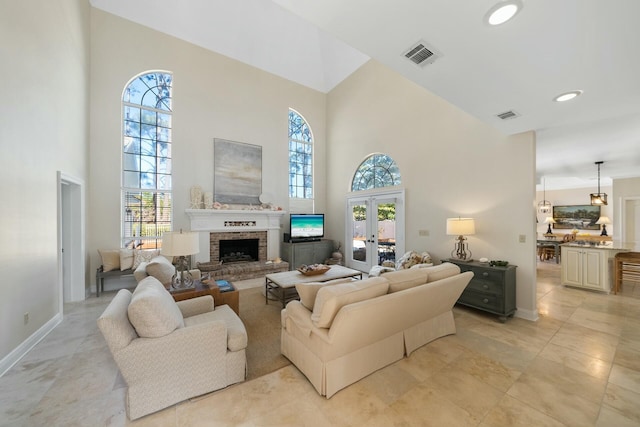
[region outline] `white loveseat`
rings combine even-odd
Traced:
[[[440,337],[455,333],[456,329],[452,309],[455,303],[473,276],[472,272],[460,273],[459,267],[449,262],[434,267],[396,271],[360,281],[328,284],[301,284],[296,286],[301,297],[301,301],[291,301],[281,312],[281,351],[309,380],[320,394],[329,398],[338,391],[379,369],[401,359],[423,345]]]

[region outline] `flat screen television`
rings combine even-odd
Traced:
[[[300,241],[307,240],[318,240],[324,236],[324,214],[290,214],[290,235],[291,239]]]

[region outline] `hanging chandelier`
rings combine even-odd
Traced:
[[[539,203],[538,204],[539,212],[545,214],[549,213],[551,210],[551,204],[550,202],[546,200],[546,183],[544,177],[543,178],[543,200]]]
[[[598,168],[598,193],[590,193],[591,206],[598,206],[607,205],[607,193],[600,193],[600,165],[604,163],[603,161],[599,161],[595,162]]]

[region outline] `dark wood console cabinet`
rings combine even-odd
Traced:
[[[456,303],[498,315],[501,322],[505,322],[507,317],[511,317],[516,310],[516,265],[509,265],[505,267],[492,267],[487,263],[483,263],[472,261],[467,262],[451,259],[447,261],[459,266],[462,272],[469,271],[473,272],[474,276]]]

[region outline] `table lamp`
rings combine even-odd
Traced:
[[[544,223],[547,223],[548,225],[548,229],[546,233],[547,234],[552,234],[552,232],[551,225],[556,223],[556,222],[553,217],[549,216],[550,217],[546,217]]]
[[[597,224],[602,225],[602,229],[601,236],[608,236],[606,228],[606,224],[610,224],[611,223],[610,219],[606,216],[601,216],[596,223]]]
[[[471,261],[472,254],[468,247],[466,240],[465,235],[471,235],[475,234],[475,220],[472,218],[447,218],[446,233],[448,235],[454,235],[458,236],[454,249],[451,253],[451,256],[463,261]]]
[[[186,256],[199,253],[199,233],[195,232],[183,232],[181,229],[180,232],[167,232],[162,235],[162,243],[161,254],[173,257],[178,256],[179,259],[176,265],[176,272],[172,279],[172,289],[187,289],[194,286],[193,277],[189,271],[189,267]]]

